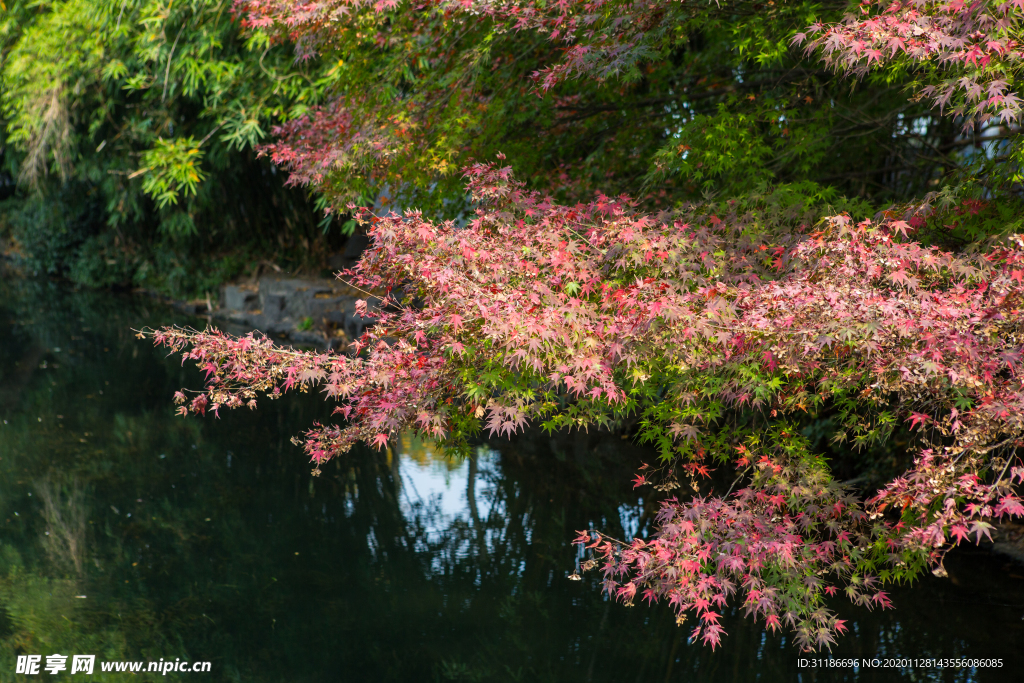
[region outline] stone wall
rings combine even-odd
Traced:
[[[361,336],[366,327],[375,323],[374,319],[361,317],[354,312],[357,299],[365,298],[371,311],[380,300],[373,297],[368,297],[338,280],[294,278],[277,275],[266,275],[256,281],[225,285],[221,290],[220,305],[208,313],[214,318],[247,328],[261,331],[269,336],[302,345],[311,345],[321,348],[344,349],[353,340]]]

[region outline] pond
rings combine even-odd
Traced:
[[[145,299],[71,290],[54,282],[7,278],[0,292],[0,680],[36,680],[16,673],[17,656],[96,654],[95,680],[124,680],[128,673],[100,671],[100,662],[210,662],[210,672],[168,673],[168,677],[212,681],[985,681],[1020,681],[1024,638],[1024,570],[975,547],[953,553],[946,562],[950,577],[892,589],[895,610],[871,612],[835,603],[852,628],[830,657],[859,660],[857,669],[804,667],[786,634],[772,635],[733,611],[725,616],[728,637],[717,651],[692,643],[664,606],[622,606],[605,599],[593,572],[573,582],[575,530],[593,526],[619,537],[646,530],[652,506],[630,490],[629,479],[645,453],[626,441],[607,435],[541,435],[480,443],[471,459],[454,463],[432,445],[404,437],[386,451],[358,450],[326,467],[318,479],[291,438],[318,420],[329,420],[329,407],[314,396],[300,396],[209,419],[175,417],[170,395],[183,386],[198,387],[202,375],[134,337],[133,327],[202,323]],[[877,658],[881,668],[896,659],[1002,658],[1002,668],[908,666],[878,669],[863,661]],[[144,670],[134,681],[164,678]]]

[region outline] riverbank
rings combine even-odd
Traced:
[[[258,330],[280,342],[326,350],[343,350],[375,321],[355,314],[356,301],[365,297],[371,312],[379,300],[338,279],[286,272],[276,264],[264,261],[257,265],[252,275],[222,284],[217,292],[198,299],[175,299],[163,293],[144,288],[131,289],[131,294],[160,301],[186,314],[200,316],[224,330],[237,335]],[[331,271],[338,272],[353,267],[366,247],[366,237],[357,235],[349,238],[344,250],[330,257],[328,265]],[[5,277],[29,277],[18,265],[18,251],[8,239],[0,248],[0,263]]]
[[[356,313],[356,300],[368,297],[359,290],[337,279],[311,278],[299,278],[276,274],[262,277],[254,281],[227,284],[222,288],[218,307],[206,310],[212,318],[248,330],[258,330],[269,336],[296,344],[328,349],[343,349],[360,336],[373,319],[360,316]],[[377,300],[369,296],[371,307]]]
[[[301,346],[309,346],[321,349],[344,349],[375,321],[356,314],[356,301],[365,297],[371,312],[380,301],[337,278],[312,277],[286,273],[273,263],[261,263],[252,276],[222,285],[216,302],[209,298],[184,302],[170,302],[179,310],[218,321],[229,332],[259,331],[278,340]],[[328,262],[329,269],[337,273],[354,266],[367,246],[367,238],[361,235],[353,235],[347,241],[344,250],[333,255]]]

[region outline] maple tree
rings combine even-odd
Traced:
[[[849,15],[843,23],[832,25],[817,23],[808,28],[813,39],[807,46],[808,51],[820,50],[827,64],[862,76],[873,68],[881,68],[893,62],[935,63],[928,76],[916,84],[917,96],[930,99],[941,109],[950,108],[953,115],[960,117],[968,129],[996,115],[1003,124],[1020,121],[1021,100],[1013,88],[1019,73],[1023,1],[966,3],[953,0],[949,2],[861,2],[859,15]],[[799,33],[792,39],[797,45],[806,40],[807,34]]]
[[[1016,487],[1023,481],[1024,393],[1020,373],[1024,243],[1013,217],[972,233],[971,218],[1011,201],[1019,186],[1015,146],[974,175],[989,193],[983,199],[958,197],[949,187],[861,219],[846,212],[836,195],[806,184],[763,184],[661,210],[620,195],[561,201],[520,181],[501,163],[470,163],[463,216],[442,221],[417,210],[376,212],[350,203],[349,177],[424,196],[423,177],[445,182],[441,151],[475,108],[484,112],[494,101],[466,75],[495,55],[456,50],[458,41],[494,30],[562,46],[529,81],[533,92],[556,91],[571,78],[608,81],[633,75],[671,51],[677,19],[728,16],[745,8],[654,2],[524,4],[315,2],[251,1],[238,3],[249,27],[295,42],[302,57],[370,41],[379,51],[392,49],[444,87],[348,96],[283,126],[266,152],[291,171],[294,183],[315,185],[366,229],[372,245],[349,278],[381,299],[372,311],[364,299],[358,312],[376,321],[345,355],[278,348],[267,337],[170,328],[151,333],[155,341],[195,361],[207,374],[204,390],[174,395],[181,414],[219,412],[292,391],[318,390],[337,405],[340,424],[318,425],[298,441],[318,469],[360,441],[381,448],[401,429],[456,443],[480,429],[502,436],[534,424],[553,429],[611,426],[636,418],[638,438],[657,447],[661,463],[637,476],[636,485],[690,491],[664,502],[652,537],[623,542],[587,530],[576,540],[590,549],[583,571],[603,564],[606,589],[622,601],[667,600],[682,622],[695,613],[693,637],[715,646],[722,638],[721,610],[732,599],[772,629],[791,628],[801,649],[828,647],[846,626],[825,604],[837,592],[858,604],[888,606],[885,583],[912,579],[929,569],[941,574],[944,554],[960,541],[988,536],[996,520],[1024,515]],[[834,23],[807,21],[804,35],[787,36],[840,71],[869,78],[874,64],[912,76],[908,84],[965,126],[998,120],[1016,146],[1017,5],[918,3],[864,5],[861,16]],[[829,461],[802,434],[804,420],[829,415],[837,440],[862,448],[886,442],[897,428],[912,429],[913,465],[862,502],[834,477]],[[690,162],[718,144],[711,135],[700,148],[672,141],[657,153],[650,179],[699,173]],[[713,468],[730,474],[725,492],[708,482]]]
[[[902,198],[927,188],[937,164],[954,167],[961,142],[945,119],[927,117],[928,107],[908,102],[902,91],[906,73],[871,79],[867,97],[850,92],[847,82],[804,60],[790,46],[795,32],[822,18],[842,19],[842,5],[744,2],[718,3],[694,2],[427,3],[326,1],[296,4],[279,0],[253,0],[235,4],[245,26],[272,42],[294,41],[301,59],[328,61],[336,78],[322,104],[274,129],[276,140],[263,151],[291,173],[289,182],[321,190],[338,212],[357,197],[384,196],[391,205],[416,206],[448,218],[467,210],[458,170],[472,161],[505,151],[525,181],[564,202],[587,200],[598,190],[611,194],[627,193],[654,207],[697,198],[708,190],[737,197],[769,183],[815,183],[824,191]]]

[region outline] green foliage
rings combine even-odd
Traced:
[[[647,181],[650,186],[676,177],[695,190],[716,190],[730,196],[740,196],[781,177],[813,178],[833,144],[829,137],[830,130],[829,111],[817,108],[806,111],[784,108],[780,102],[766,97],[758,103],[753,95],[744,101],[734,95],[718,105],[718,110],[712,114],[697,114],[680,126],[675,134],[654,155]],[[789,121],[801,116],[805,119],[791,129]]]
[[[597,33],[578,32],[565,39],[590,50],[576,61],[547,32],[576,19],[575,9],[531,3],[514,31],[499,8],[481,6],[481,19],[469,21],[455,12],[414,11],[404,6],[353,9],[351,19],[336,26],[316,18],[340,4],[334,0],[314,1],[301,16],[278,0],[250,0],[240,5],[254,35],[300,41],[301,56],[314,45],[328,69],[330,100],[307,119],[290,120],[271,149],[274,159],[291,173],[292,181],[322,190],[328,204],[341,207],[353,202],[381,209],[417,207],[436,217],[460,217],[467,211],[457,169],[501,151],[513,159],[527,185],[566,203],[588,200],[597,190],[613,197],[624,192],[653,208],[665,209],[701,197],[736,198],[769,184],[816,184],[838,196],[859,197],[879,209],[976,177],[977,153],[964,143],[956,124],[906,96],[922,73],[896,63],[859,81],[825,71],[793,46],[793,36],[812,23],[840,21],[846,6],[809,2],[773,4],[738,2],[728,6],[583,3]],[[986,191],[1003,193],[1013,177],[991,171]],[[595,35],[605,35],[622,49],[605,58]],[[633,18],[621,23],[608,21],[616,11]],[[631,20],[649,26],[638,34],[628,27]]]
[[[94,237],[102,220],[102,207],[80,183],[69,183],[62,186],[46,201],[17,198],[6,201],[3,224],[23,249],[28,266],[35,272],[52,275],[59,274],[70,264],[77,263],[82,257],[80,250],[83,244]]]
[[[199,167],[203,154],[192,136],[185,139],[169,140],[159,139],[155,141],[154,147],[143,154],[142,161],[144,168],[135,173],[145,173],[143,191],[155,200],[159,209],[163,209],[169,205],[178,205],[179,194],[186,197],[195,195],[198,185],[206,178]]]
[[[263,140],[272,120],[299,113],[322,95],[315,64],[296,68],[287,47],[274,47],[258,37],[243,41],[226,0],[196,0],[180,3],[152,0],[58,0],[50,2],[14,4],[3,21],[0,106],[5,131],[4,164],[22,187],[17,198],[0,206],[31,268],[66,275],[84,284],[152,285],[160,281],[179,281],[168,293],[185,297],[202,293],[199,285],[160,269],[168,251],[176,253],[170,260],[202,262],[212,253],[248,251],[300,265],[322,259],[323,247],[311,254],[301,245],[320,237],[319,219],[304,193],[283,188],[282,179],[265,160],[257,160],[252,148]],[[82,205],[91,207],[86,227],[70,229],[64,215],[83,216]]]

